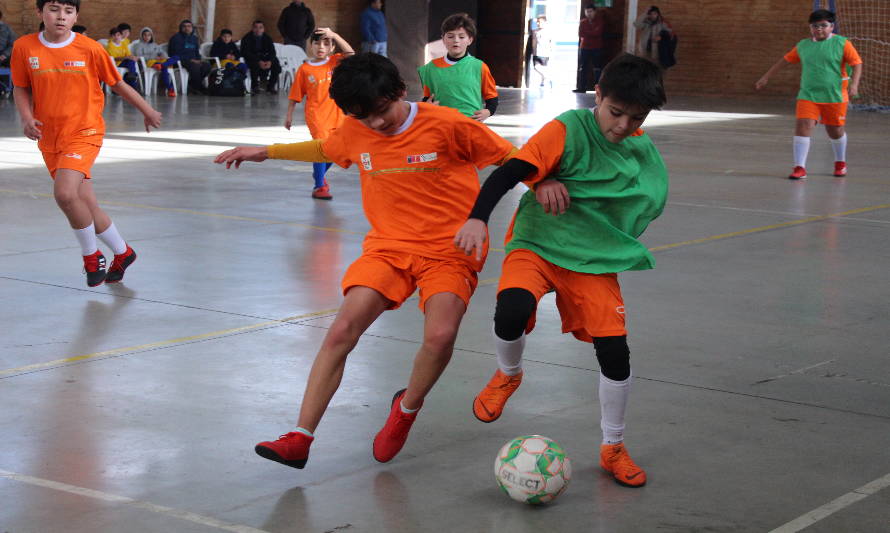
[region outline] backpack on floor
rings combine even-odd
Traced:
[[[243,96],[245,93],[245,74],[236,68],[224,68],[222,69],[213,69],[208,78],[208,91],[211,96]]]

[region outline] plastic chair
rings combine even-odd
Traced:
[[[307,58],[305,51],[300,47],[296,45],[284,45],[276,43],[276,50],[282,70],[280,87],[283,91],[288,89],[294,81],[296,72]]]
[[[10,68],[6,67],[0,67],[0,90],[6,98],[9,98],[12,92],[11,72]],[[5,76],[9,78],[9,82],[4,82],[1,78]]]
[[[216,68],[221,68],[221,63],[219,58],[210,55],[210,51],[213,45],[213,42],[205,42],[200,45],[199,51],[202,59],[205,60],[211,61],[215,63]]]
[[[175,67],[168,67],[168,71],[172,74],[178,71],[179,75],[180,85],[178,89],[176,87],[176,76],[172,76],[174,91],[177,94],[187,94],[188,90],[189,73],[188,73],[187,69],[183,68],[181,62],[178,60]],[[160,45],[165,56],[169,57],[168,44],[170,43],[164,43]]]

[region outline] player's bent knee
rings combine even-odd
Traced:
[[[607,378],[614,381],[623,381],[629,378],[630,374],[629,349],[626,340],[626,336],[614,336],[612,337],[600,337],[594,338],[594,345],[597,358],[599,362],[602,374]]]
[[[438,353],[450,352],[453,348],[457,334],[457,328],[449,326],[439,326],[431,328],[429,326],[424,333],[424,345],[430,351]]]
[[[508,288],[498,293],[494,321],[495,334],[501,339],[509,341],[519,338],[524,331],[536,307],[536,300],[533,294],[525,289],[517,288]]]

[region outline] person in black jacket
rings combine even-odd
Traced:
[[[307,40],[313,32],[315,28],[315,22],[314,17],[311,11],[304,2],[298,0],[294,0],[286,7],[282,11],[277,24],[278,29],[284,40],[284,44],[291,44],[299,46],[305,51]]]
[[[219,58],[220,64],[223,68],[230,68],[229,65],[241,71],[248,76],[248,66],[238,60],[241,58],[241,52],[237,45],[233,40],[232,30],[225,28],[220,31],[219,37],[214,41],[209,56]]]
[[[194,32],[193,22],[185,18],[179,25],[179,31],[170,38],[168,45],[168,57],[178,57],[182,65],[189,73],[189,92],[202,94],[206,92],[203,82],[210,70],[210,66],[202,60],[200,53],[200,43],[198,37]]]
[[[265,25],[260,19],[253,22],[252,31],[247,33],[241,40],[240,45],[242,55],[246,61],[250,70],[252,93],[260,92],[260,79],[267,80],[266,87],[267,91],[272,94],[277,94],[278,79],[281,69],[271,37],[265,34]]]

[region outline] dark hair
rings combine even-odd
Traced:
[[[265,23],[261,20],[254,20],[252,24],[253,25],[259,24],[263,24]]]
[[[182,32],[183,26],[186,24],[191,24],[193,27],[194,29],[194,25],[192,21],[188,19],[183,19],[179,24],[179,31]]]
[[[0,11],[0,20],[2,20],[2,11]]]
[[[117,33],[122,33],[122,32],[119,26],[113,26],[109,31],[109,36],[112,36]]]
[[[86,27],[82,25],[75,25],[73,26],[72,27],[72,31],[77,33],[81,33],[81,34],[87,31]]]
[[[131,26],[129,24],[125,23],[121,23],[118,25],[119,31],[120,29],[122,33],[125,30],[132,30]]]
[[[822,21],[827,21],[834,24],[836,19],[834,13],[828,10],[822,9],[814,11],[810,14],[808,22],[811,23]]]
[[[76,12],[79,12],[80,0],[36,0],[36,5],[38,10],[42,11],[44,6],[47,4],[56,3],[63,5],[70,5],[74,7]]]
[[[660,17],[661,15],[660,9],[656,6],[652,5],[647,11],[647,14],[653,12],[655,12],[659,14]]]
[[[666,97],[663,85],[662,71],[661,67],[647,59],[625,53],[608,62],[603,70],[599,82],[598,94],[603,98],[610,97],[623,103],[637,105],[646,109],[660,109],[666,102]]]
[[[323,31],[318,31],[316,30],[311,34],[310,38],[310,42],[315,42],[320,41],[325,38],[325,32]]]
[[[596,9],[596,5],[593,3],[589,3],[585,5],[585,10],[588,9]]]
[[[221,38],[223,34],[233,35],[232,31],[231,30],[227,28],[224,28],[220,31],[219,35]]]
[[[463,28],[471,38],[475,39],[477,32],[475,21],[466,13],[457,13],[449,16],[442,22],[441,29],[442,36],[447,32],[451,32]]]
[[[360,119],[365,118],[384,109],[390,102],[400,99],[407,88],[396,66],[386,57],[372,53],[359,53],[344,59],[333,71],[329,93],[336,103],[345,113]]]

